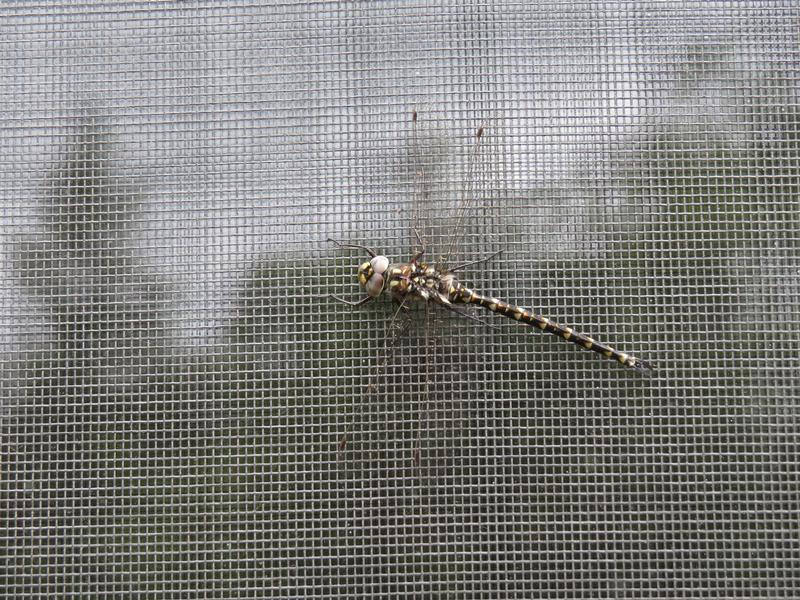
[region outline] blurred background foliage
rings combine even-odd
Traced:
[[[505,251],[493,264],[463,273],[479,289],[561,321],[654,363],[656,374],[647,379],[559,341],[487,316],[488,326],[446,314],[418,318],[385,358],[382,335],[393,308],[376,304],[353,310],[329,300],[329,292],[356,294],[357,253],[338,250],[326,240],[348,216],[366,244],[408,245],[393,232],[407,215],[369,222],[406,206],[379,157],[337,137],[332,154],[286,115],[286,142],[257,139],[270,159],[241,170],[275,174],[275,185],[251,202],[269,207],[270,249],[231,268],[225,314],[195,346],[178,342],[185,307],[173,279],[156,267],[140,234],[150,190],[127,170],[129,145],[115,137],[126,126],[104,116],[77,118],[46,176],[34,182],[40,193],[31,218],[4,231],[9,288],[17,291],[31,322],[20,322],[4,350],[1,495],[8,595],[91,594],[96,590],[223,597],[286,595],[308,583],[317,595],[470,593],[477,584],[503,590],[518,580],[548,596],[617,597],[780,594],[796,587],[797,416],[800,328],[800,102],[791,70],[743,74],[723,46],[686,45],[666,83],[669,102],[624,131],[597,164],[589,160],[575,170],[513,185],[491,167],[513,163],[513,116],[494,119],[477,172],[479,208],[465,228],[475,247]],[[457,180],[471,141],[449,156],[436,132],[420,136],[427,161]],[[212,150],[207,162],[181,157],[212,188],[217,144],[194,124],[192,143]],[[406,175],[416,167],[404,154],[408,132],[376,130],[363,135],[380,138]],[[382,208],[371,211],[317,194],[317,182],[358,192]],[[297,137],[335,166],[322,173],[303,161]],[[298,221],[308,236],[286,247]]]

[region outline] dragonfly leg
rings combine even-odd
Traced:
[[[499,327],[469,313],[458,309],[451,305],[442,305],[448,310],[458,315],[472,320],[482,324],[483,325],[494,329],[498,329]]]
[[[338,296],[331,294],[329,297],[339,302],[355,307],[360,306],[374,299],[372,296],[368,296],[358,301],[350,301]]]
[[[419,259],[425,254],[426,250],[425,246],[421,238],[417,229],[413,228],[414,234],[419,244],[420,248],[419,252],[411,259],[411,264],[416,264]]]
[[[339,247],[344,248],[350,248],[362,250],[368,253],[372,258],[376,257],[377,253],[371,249],[365,246],[354,244],[346,243],[335,240],[331,238],[328,238],[328,241],[335,244]]]
[[[448,269],[450,273],[451,272],[455,272],[464,268],[489,261],[501,254],[502,254],[503,250],[502,249],[492,254],[477,260],[466,263],[464,263]]]
[[[411,296],[405,296],[402,301],[393,300],[397,307],[391,319],[386,327],[387,336],[384,340],[384,345],[386,353],[391,350],[399,338],[408,328],[410,324],[408,301]],[[399,315],[402,315],[406,318],[398,320]],[[397,324],[397,330],[394,329]]]

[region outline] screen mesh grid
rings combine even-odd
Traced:
[[[2,139],[0,232],[2,361],[0,523],[4,567],[0,597],[385,598],[790,598],[799,595],[797,392],[800,387],[800,70],[796,2],[405,3],[107,2],[7,4],[0,9]],[[402,263],[414,252],[414,228],[435,260],[457,239],[452,265],[503,253],[458,274],[472,288],[536,311],[654,364],[650,377],[488,313],[466,311],[481,321],[423,306],[413,306],[408,323],[387,300],[352,308],[329,297],[361,298],[355,270],[366,254],[328,240],[369,246]]]

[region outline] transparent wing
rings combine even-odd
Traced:
[[[338,445],[339,460],[346,458],[345,454],[354,438],[361,442],[370,442],[364,438],[372,428],[366,427],[365,413],[377,404],[378,397],[381,392],[381,386],[386,380],[385,374],[387,369],[387,365],[399,341],[407,334],[412,321],[409,308],[405,302],[397,306],[392,316],[387,322],[381,347],[376,358],[368,359],[363,384],[363,390],[354,404],[351,413],[347,419],[347,428],[340,438]],[[362,460],[366,457],[361,456]]]
[[[417,230],[426,248],[425,260],[441,270],[451,270],[451,261],[463,258],[460,245],[471,223],[478,197],[475,187],[483,137],[482,126],[461,137],[449,135],[454,122],[434,113],[413,112],[408,116],[411,122],[410,155],[413,189],[411,229]],[[469,393],[453,378],[454,368],[463,349],[455,324],[447,312],[432,305],[426,307],[419,353],[423,388],[418,410],[418,437],[415,461],[419,476],[431,481],[457,467],[468,423],[469,404],[464,401]],[[412,231],[409,237],[412,241],[412,252],[418,248]]]
[[[411,228],[409,238],[414,242],[413,228],[416,228],[426,245],[428,261],[441,269],[448,269],[453,259],[459,255],[461,241],[468,228],[469,217],[476,204],[477,195],[476,188],[477,172],[483,144],[483,125],[479,126],[473,133],[469,144],[463,144],[464,140],[452,139],[443,123],[449,123],[435,113],[419,113],[414,111],[411,115],[410,165],[413,177],[413,194]]]
[[[425,260],[431,262],[440,254],[442,239],[446,230],[444,214],[447,210],[446,200],[447,166],[449,162],[450,146],[431,113],[420,113],[413,111],[410,116],[411,122],[411,132],[409,154],[410,177],[412,189],[411,217],[409,225],[410,257],[418,248],[417,233],[425,245],[427,252]]]
[[[354,404],[349,426],[340,439],[339,452],[341,457],[353,439],[361,446],[376,429],[367,425],[368,416],[365,412],[391,398],[394,390],[400,390],[415,401],[418,420],[413,455],[416,466],[436,451],[433,439],[445,429],[438,423],[432,425],[432,415],[448,418],[438,409],[442,402],[439,372],[446,361],[439,354],[441,341],[437,335],[439,315],[434,306],[423,305],[424,316],[411,309],[408,296],[387,320],[382,344],[377,356],[373,356],[365,373],[362,397]],[[427,252],[420,260],[444,267],[457,252],[458,241],[465,230],[466,216],[474,203],[474,170],[482,136],[480,132],[469,147],[466,157],[458,152],[460,146],[443,133],[445,128],[440,126],[433,114],[423,116],[411,111],[408,116],[409,146],[408,159],[410,205],[405,198],[409,242],[407,254],[400,259],[406,262],[419,251],[418,235]],[[407,335],[413,319],[418,336],[413,348],[414,362],[399,366],[394,359],[399,340]],[[395,371],[405,373],[406,381],[394,382]]]
[[[425,246],[426,254],[421,260],[433,264],[440,269],[446,269],[451,258],[458,252],[457,244],[464,230],[465,217],[473,203],[473,172],[479,149],[480,135],[475,139],[466,158],[462,149],[464,145],[450,138],[437,115],[431,112],[421,113],[414,111],[409,115],[411,128],[409,161],[412,187],[412,199],[409,237],[411,241],[410,254],[415,253],[419,248],[417,233]],[[440,321],[446,318],[435,305],[425,305],[425,315],[421,322],[418,371],[420,378],[421,392],[416,412],[418,421],[414,457],[414,463],[421,478],[435,478],[441,470],[445,470],[451,453],[446,448],[458,443],[460,432],[459,419],[454,417],[457,403],[446,380],[453,338],[444,338]]]
[[[476,166],[478,162],[479,153],[483,144],[484,126],[480,125],[475,133],[475,138],[471,146],[467,159],[466,170],[458,194],[458,203],[452,228],[444,245],[444,250],[439,263],[440,268],[449,268],[451,259],[459,253],[459,243],[464,234],[467,216],[474,205],[477,195],[475,187],[476,183]]]
[[[410,257],[418,250],[419,240],[426,246],[426,255],[421,260],[431,262],[441,235],[441,224],[437,214],[438,202],[441,197],[434,188],[442,182],[440,176],[448,154],[446,141],[431,127],[423,128],[418,111],[413,111],[410,116],[411,124],[410,164],[411,168],[413,191],[409,237],[411,241]],[[431,421],[436,401],[435,392],[435,366],[437,362],[437,316],[433,306],[426,305],[424,318],[422,322],[422,346],[419,353],[421,360],[418,370],[422,378],[421,400],[417,408],[417,428],[413,454],[414,465],[419,468],[429,463],[429,446]]]

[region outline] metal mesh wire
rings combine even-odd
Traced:
[[[0,7],[2,251],[2,332],[1,597],[365,597],[714,598],[797,597],[800,592],[798,409],[800,326],[800,61],[796,2],[781,2],[288,4],[150,2],[13,4]],[[411,257],[411,224],[421,228],[437,256],[463,195],[472,200],[459,241],[459,260],[473,260],[502,249],[504,254],[461,275],[474,288],[535,310],[656,364],[649,378],[489,314],[482,323],[417,307],[409,330],[386,352],[385,331],[394,309],[388,301],[354,309],[328,299],[333,292],[356,300],[358,251],[337,249],[327,238],[366,244],[402,261]],[[480,124],[487,133],[471,160]]]

